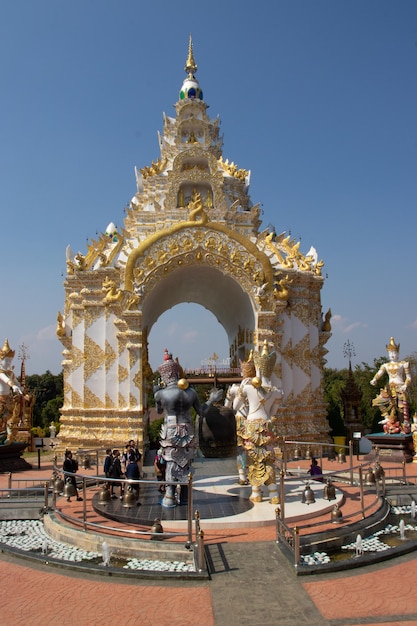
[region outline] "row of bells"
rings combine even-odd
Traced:
[[[122,501],[122,506],[126,508],[131,508],[136,505],[138,499],[139,493],[139,488],[135,489],[133,486],[129,485],[125,490]],[[109,488],[105,483],[100,491],[99,498],[99,503],[104,506],[111,501],[111,496]]]
[[[307,449],[304,457],[300,447],[296,447],[293,454],[292,459],[295,460],[309,459],[314,458],[309,447]],[[340,450],[337,456],[338,463],[346,463],[346,453]],[[332,447],[328,454],[328,459],[333,460],[337,457]]]

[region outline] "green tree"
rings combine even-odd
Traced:
[[[324,395],[327,406],[327,417],[331,431],[331,436],[342,436],[346,434],[346,431],[343,420],[343,403],[341,393],[346,384],[348,376],[348,370],[339,370],[328,368],[324,368]]]
[[[35,394],[35,401],[33,413],[33,427],[38,426],[42,428],[48,428],[51,421],[58,423],[60,414],[59,411],[63,404],[63,373],[54,376],[48,369],[43,375],[28,375],[25,382],[28,392]]]

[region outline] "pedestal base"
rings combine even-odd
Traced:
[[[27,443],[19,442],[13,442],[9,445],[4,445],[0,446],[0,472],[12,472],[28,470],[32,469],[32,466],[24,459],[22,457],[23,452],[27,446]]]
[[[366,436],[374,446],[378,447],[379,451],[379,456],[382,464],[384,459],[394,462],[401,463],[405,461],[407,463],[413,462],[414,454],[413,439],[411,434],[396,434],[374,433]],[[372,460],[376,457],[374,450],[365,456],[365,460]]]

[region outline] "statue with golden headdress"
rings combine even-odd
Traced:
[[[371,385],[375,386],[378,380],[384,376],[388,376],[388,382],[372,402],[372,406],[377,406],[380,410],[384,419],[382,421],[384,432],[391,434],[402,433],[409,434],[411,429],[409,420],[408,409],[407,389],[411,381],[410,362],[399,360],[399,353],[400,345],[395,343],[394,337],[391,337],[389,343],[386,347],[388,353],[389,361],[383,364],[370,382]]]
[[[251,352],[250,358],[246,361],[239,360],[242,378],[242,382],[232,384],[227,390],[225,402],[225,406],[233,409],[235,415],[237,439],[237,455],[238,483],[241,485],[246,485],[249,483],[247,473],[248,463],[247,454],[242,437],[242,430],[249,411],[249,404],[246,395],[243,394],[242,389],[247,384],[255,377],[256,371]]]
[[[275,409],[278,403],[282,400],[283,392],[273,384],[272,377],[277,355],[275,351],[268,352],[268,346],[265,340],[262,351],[253,351],[253,359],[257,375],[242,385],[241,393],[247,404],[247,415],[239,434],[248,457],[248,479],[252,489],[250,498],[254,503],[263,501],[262,490],[263,485],[267,486],[269,499],[272,504],[279,504],[276,480],[275,463],[275,454],[274,450],[277,434],[274,427]]]
[[[15,353],[10,347],[7,338],[0,352],[0,445],[8,444],[13,441],[13,434],[10,425],[10,421],[18,421],[18,415],[20,407],[20,399],[23,394],[23,390],[16,379],[12,363]]]
[[[159,456],[165,461],[166,467],[165,478],[167,482],[187,483],[193,459],[196,455],[198,446],[198,437],[196,436],[190,409],[193,408],[199,417],[205,415],[210,405],[221,398],[222,390],[215,390],[211,392],[209,400],[201,406],[197,393],[183,376],[183,371],[177,359],[173,359],[171,354],[165,349],[163,362],[158,368],[162,382],[161,386],[155,390],[154,397],[158,413],[164,413],[164,422],[161,427]],[[174,507],[178,504],[187,502],[187,485],[181,486],[179,496],[175,484],[167,484],[162,502],[163,507]]]

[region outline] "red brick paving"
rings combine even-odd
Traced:
[[[139,624],[143,626],[215,626],[211,597],[210,582],[188,582],[166,585],[135,581],[112,580],[65,573],[42,566],[25,565],[23,560],[13,560],[7,555],[0,555],[0,583],[3,593],[1,608],[1,626],[44,626],[49,624],[98,626],[115,619],[127,626]],[[414,592],[417,556],[400,563],[385,562],[367,573],[365,569],[352,570],[345,576],[341,575],[299,583],[299,579],[294,579],[307,593],[325,620],[346,620],[352,626],[363,624],[365,617],[367,626],[374,626],[383,623],[393,626],[404,626],[417,622],[411,618],[417,615],[417,596]],[[257,528],[237,529],[205,532],[206,543],[273,541],[275,537],[274,526],[264,526]],[[343,509],[345,514],[359,505],[348,498],[350,489],[346,488],[347,499]],[[44,463],[41,474],[50,478],[52,466]],[[27,479],[40,473],[35,471],[22,473],[20,477]],[[404,620],[390,621],[390,616],[401,616]],[[6,475],[0,476],[0,486],[4,486]],[[312,531],[300,525],[300,533]],[[367,496],[366,505],[370,504],[374,496]],[[377,618],[373,624],[368,621],[372,617]],[[169,612],[165,607],[169,596]],[[73,502],[74,509],[80,503]]]

